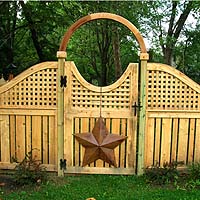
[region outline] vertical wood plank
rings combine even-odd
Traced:
[[[89,119],[87,118],[81,118],[81,133],[87,133],[89,130]],[[80,153],[81,165],[82,167],[82,163],[85,152],[85,148],[81,145],[80,146]]]
[[[173,120],[173,127],[172,134],[173,134],[172,138],[172,142],[171,155],[171,162],[174,161],[176,161],[177,155],[177,142],[178,128],[179,124],[178,126],[178,120],[179,119],[175,118]]]
[[[200,162],[200,119],[196,119],[196,130],[195,145],[195,150],[194,161],[196,162]]]
[[[26,130],[26,137],[25,135],[26,139],[26,154],[31,151],[32,145],[32,135],[31,131],[32,133],[31,128],[31,116],[26,116],[25,122],[26,124],[25,130],[26,128],[25,132]]]
[[[118,134],[119,136],[120,132],[120,119],[112,119],[112,128],[111,133],[116,134]],[[119,153],[120,149],[118,145],[114,150],[116,162],[116,163],[119,168],[120,162],[119,164],[119,159],[120,151]]]
[[[67,113],[65,113],[65,124],[64,129],[65,127],[64,142],[64,157],[67,161],[67,166],[72,166],[73,162],[73,156],[72,151],[73,153],[73,147],[72,143],[73,139],[73,119],[72,117],[67,115]]]
[[[195,119],[190,119],[190,123],[189,136],[189,141],[188,146],[189,144],[188,149],[188,163],[192,163],[193,161],[193,156],[194,142],[194,137],[195,123]]]
[[[153,155],[154,139],[154,118],[148,118],[147,124],[147,128],[145,140],[145,167],[149,167],[153,165]]]
[[[127,161],[126,159],[127,163],[126,164],[127,168],[133,168],[135,167],[136,151],[134,144],[135,131],[132,130],[134,130],[133,126],[134,128],[134,120],[133,118],[129,118],[127,121],[127,136],[128,134],[127,143]]]
[[[88,121],[89,119],[88,124],[88,132],[92,132],[93,129],[95,124],[95,118],[89,118]],[[101,167],[102,165],[102,161],[100,160],[98,160],[90,164],[90,167],[92,167],[96,166]]]
[[[56,159],[55,150],[57,146],[56,147],[55,134],[55,117],[51,116],[49,116],[49,162],[50,164],[54,164],[55,166],[56,162]]]
[[[178,154],[177,161],[180,162],[184,161],[185,164],[186,162],[187,152],[187,148],[188,132],[188,119],[180,119],[179,129],[179,133],[178,150]]]
[[[147,72],[147,66],[148,54],[143,55],[141,52],[140,59],[141,59],[140,72],[141,77],[140,78],[140,97],[141,107],[139,115],[139,121],[138,146],[138,157],[137,174],[140,175],[144,173],[144,164],[145,158],[144,152],[145,147],[145,143],[146,119],[146,96],[146,86],[147,82],[146,78]],[[143,57],[144,55],[144,59]]]
[[[25,116],[16,116],[16,155],[17,159],[19,162],[22,161],[25,156]]]
[[[11,158],[16,158],[16,149],[15,136],[16,126],[15,115],[10,115],[10,149],[11,153],[10,151]]]
[[[126,141],[125,141],[121,144],[120,159],[120,167],[122,168],[126,167],[126,162],[125,164],[126,158]],[[121,119],[121,134],[122,136],[126,136],[127,132],[127,119]]]
[[[168,162],[169,164],[170,160],[170,154],[171,138],[171,130],[172,120],[167,118],[165,119],[166,118],[162,119],[162,132],[161,149],[161,156],[160,165],[163,166],[164,162]]]
[[[60,86],[61,76],[64,76],[65,74],[65,70],[67,67],[68,73],[70,69],[70,66],[66,67],[65,69],[65,64],[66,52],[64,51],[59,51],[57,52],[58,64],[57,83],[57,142],[58,146],[57,151],[57,162],[58,176],[64,176],[64,171],[60,169],[59,163],[60,165],[60,159],[64,159],[64,136],[66,132],[65,133],[64,123],[65,125],[64,113],[68,111],[69,103],[70,102],[66,101],[67,107],[64,104],[64,87],[62,87]],[[69,91],[70,91],[71,88],[69,88],[68,89],[71,78],[69,72],[68,74],[67,72],[68,81],[66,90]],[[69,92],[67,96],[67,99],[71,97],[68,96],[71,96]]]
[[[67,85],[66,89],[62,89],[64,90],[64,98],[62,103],[64,104],[64,110],[62,111],[64,115],[64,135],[58,139],[59,143],[58,144],[58,149],[62,150],[64,152],[64,156],[63,156],[67,161],[67,166],[72,166],[73,162],[73,143],[72,145],[73,137],[73,116],[69,116],[68,114],[71,110],[72,104],[72,98],[71,100],[72,94],[72,81],[71,62],[66,62],[65,65],[65,70],[64,74],[66,74],[67,78]],[[61,148],[60,146],[62,143],[63,147]],[[57,159],[60,160],[58,159],[63,158],[61,157]],[[64,142],[64,146],[63,144]]]
[[[0,115],[0,128],[1,144],[1,162],[10,162],[10,146],[9,129],[9,116],[7,115]]]
[[[161,134],[160,136],[161,128],[161,118],[156,118],[155,121],[156,125],[155,130],[155,139],[154,137],[155,142],[154,157],[154,165],[158,165],[156,164],[160,163],[160,150],[161,146],[160,141]]]
[[[74,148],[73,146],[74,150],[74,152],[75,156],[74,154],[75,158],[75,166],[79,166],[79,143],[75,138],[74,136],[74,141],[75,139],[74,144]],[[74,129],[74,134],[79,134],[80,133],[79,126],[80,126],[79,122],[79,118],[75,118],[74,121],[75,124],[73,125],[75,126]]]
[[[106,118],[105,121],[106,127],[108,130],[108,132],[111,132],[111,126],[112,128],[111,124],[111,120],[112,121],[110,118]],[[103,161],[103,166],[109,168],[107,167],[111,167],[110,166],[108,163],[104,162]]]
[[[49,133],[48,120],[48,116],[43,116],[42,119],[43,126],[42,127],[42,131],[43,143],[42,150],[43,160],[43,164],[48,164],[49,162]]]
[[[37,160],[41,160],[41,116],[32,116],[32,150],[33,150],[32,154],[34,159]]]
[[[58,163],[58,156],[57,158],[58,154],[58,151],[57,153],[58,147],[58,134],[57,136],[58,129],[58,125],[57,127],[58,122],[57,124],[58,117],[56,114],[55,116],[51,116],[54,122],[53,121],[54,125],[54,131],[53,129],[54,133],[55,146],[54,151],[55,159],[55,163],[56,167],[55,165],[56,169],[57,167],[60,163]]]
[[[129,131],[128,137],[131,137],[130,142],[130,147],[128,147],[129,153],[129,159],[125,159],[129,162],[129,167],[134,169],[136,172],[136,156],[137,142],[137,138],[138,118],[138,114],[140,111],[140,109],[138,109],[136,113],[133,113],[133,109],[131,107],[132,115],[133,116],[129,116],[133,119],[129,120],[132,122],[131,128],[132,126],[132,131],[130,128]],[[138,99],[139,85],[138,87],[139,77],[139,64],[134,64],[133,66],[132,77],[131,88],[130,92],[132,99],[131,105],[134,105],[136,102],[137,106],[139,104]],[[143,65],[145,75],[143,78],[147,77],[146,76],[146,71],[145,64],[143,61],[142,67]],[[146,80],[142,80],[145,82],[144,89],[144,94],[146,91]],[[146,102],[144,101],[140,103],[145,105],[143,106],[146,107]],[[143,158],[143,166],[144,164],[144,156]],[[126,140],[125,142],[128,144]],[[146,120],[145,117],[144,120]],[[145,131],[145,126],[144,129]],[[144,148],[143,151],[144,153]],[[140,136],[140,133],[139,134]],[[140,164],[140,161],[139,162]]]

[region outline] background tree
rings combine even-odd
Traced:
[[[122,72],[126,69],[127,66],[130,61],[138,61],[138,48],[137,44],[133,35],[127,28],[120,24],[116,22],[109,20],[96,20],[85,25],[75,32],[69,45],[68,51],[69,59],[74,60],[79,70],[83,76],[90,82],[94,84],[103,85],[107,85],[112,83],[121,76]],[[128,14],[131,16],[133,24],[137,24],[137,17],[132,14],[131,9],[137,2],[89,2],[85,3],[81,5],[86,14],[87,13],[105,12],[109,12],[121,15],[123,16]],[[87,79],[87,74],[90,74],[90,79]],[[74,46],[70,46],[70,44],[76,45]],[[80,48],[75,48],[77,45]]]
[[[114,1],[109,2],[105,1],[55,1],[57,2],[29,1],[25,2],[21,1],[0,2],[0,69],[0,73],[4,72],[6,67],[12,63],[17,66],[16,74],[37,63],[48,60],[57,60],[56,55],[62,37],[67,29],[78,19],[90,13],[101,12],[109,12],[123,16],[133,23],[140,31],[148,43],[151,61],[164,62],[172,65],[181,70],[196,81],[200,83],[198,72],[200,64],[198,51],[199,45],[199,15],[200,3],[197,1],[188,1],[184,0],[178,1],[162,1]],[[139,47],[132,33],[124,26],[116,22],[109,20],[97,20],[86,24],[76,31],[69,42],[67,51],[68,55],[67,60],[74,60],[80,72],[87,81],[97,85],[107,85],[112,83],[119,78],[130,62],[138,62],[138,55]],[[189,26],[188,16],[193,16],[196,20],[196,24]]]
[[[192,11],[198,11],[199,7],[199,4],[195,2],[191,1],[157,1],[155,2],[149,2],[147,3],[148,7],[149,8],[147,17],[151,19],[149,24],[148,22],[148,24],[150,28],[153,32],[157,39],[156,44],[159,40],[159,43],[161,47],[164,59],[165,64],[173,65],[173,52],[180,36],[181,32],[182,31],[187,28],[185,25],[189,15]]]
[[[15,32],[17,28],[16,26],[17,22],[17,13],[18,7],[16,2],[0,2],[0,11],[1,9],[0,18],[0,25],[1,23],[0,32],[0,47],[1,51],[0,56],[1,63],[5,63],[4,68],[2,68],[0,69],[0,73],[4,73],[7,79],[6,68],[6,67],[14,62],[14,50]]]
[[[180,43],[176,48],[175,51],[175,58],[177,66],[177,68],[187,75],[195,81],[199,83],[200,83],[200,53],[199,49],[200,45],[200,24],[198,24],[197,28],[194,30],[187,31],[185,34],[186,40],[181,42]]]

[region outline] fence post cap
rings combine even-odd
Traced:
[[[57,51],[57,58],[66,58],[67,54],[66,51]]]
[[[149,60],[149,54],[147,53],[140,53],[140,60]]]

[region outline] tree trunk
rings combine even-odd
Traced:
[[[186,0],[185,3],[184,9],[181,14],[177,21],[175,23],[175,15],[177,12],[177,2],[175,1],[172,2],[172,7],[171,16],[170,18],[166,42],[165,45],[162,42],[161,44],[164,56],[164,62],[169,65],[172,65],[173,56],[173,52],[177,41],[179,37],[180,33],[184,26],[185,22],[187,19],[193,7],[192,8],[193,2],[191,1],[187,2]],[[162,35],[161,36],[162,38]]]
[[[28,23],[29,28],[31,33],[32,40],[38,56],[40,62],[45,61],[45,57],[42,49],[42,46],[39,41],[37,32],[35,26],[34,22],[31,15],[31,10],[25,3],[24,5],[24,1],[19,1],[20,4],[24,13],[24,15]]]
[[[165,47],[163,54],[164,52],[164,63],[170,65],[174,64],[172,63],[173,59],[172,52],[173,54],[173,49],[169,47],[167,47],[166,49]]]
[[[122,70],[121,62],[120,57],[120,49],[119,34],[117,26],[114,25],[113,30],[113,50],[114,56],[115,72],[115,79],[117,79],[121,76]]]
[[[96,29],[96,32],[98,47],[100,55],[101,63],[101,81],[100,85],[102,86],[106,86],[108,83],[108,71],[110,60],[109,51],[110,53],[110,48],[112,44],[111,41],[112,43],[111,37],[112,39],[111,33],[109,30],[109,25],[108,21],[106,22],[101,24],[100,30]]]

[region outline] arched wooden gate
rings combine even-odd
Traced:
[[[58,171],[59,176],[68,173],[95,173],[128,174],[141,174],[146,167],[156,165],[162,166],[166,162],[179,161],[187,165],[193,162],[200,162],[200,86],[182,73],[170,66],[157,63],[147,63],[148,57],[143,39],[137,29],[127,20],[119,16],[108,13],[97,13],[82,18],[72,25],[66,33],[61,44],[60,49],[57,53],[58,62],[43,62],[31,67],[4,85],[0,87],[0,169],[14,169],[17,163],[12,160],[16,157],[19,162],[23,160],[25,154],[34,149],[33,157],[41,161],[49,171]],[[123,24],[131,30],[139,43],[141,52],[139,64],[130,64],[120,79],[112,85],[100,88],[92,85],[85,81],[79,73],[73,62],[65,61],[67,43],[75,30],[85,23],[102,18],[114,20]],[[102,161],[98,160],[88,166],[82,167],[84,153],[84,149],[75,138],[75,134],[92,131],[96,121],[100,116],[100,110],[108,131],[120,135],[127,136],[127,140],[116,147],[115,152],[117,169]],[[141,71],[140,88],[138,82],[138,67]],[[140,113],[134,110],[140,104]],[[67,162],[66,171],[64,163],[65,158]],[[137,131],[137,123],[140,123]]]
[[[143,38],[135,26],[123,17],[109,13],[95,13],[82,18],[73,24],[65,34],[60,45],[60,49],[57,53],[58,61],[58,76],[61,82],[66,81],[66,86],[64,82],[58,89],[58,163],[63,162],[66,158],[68,172],[77,173],[75,172],[86,173],[110,173],[133,174],[137,170],[138,174],[141,174],[143,170],[144,160],[144,143],[145,121],[145,84],[146,68],[148,56]],[[114,84],[102,88],[91,85],[84,80],[78,72],[73,62],[65,62],[66,54],[66,48],[69,40],[73,33],[82,25],[96,19],[109,19],[121,23],[131,30],[138,42],[141,50],[140,57],[141,62],[140,95],[138,99],[138,64],[130,64],[121,78]],[[124,135],[128,137],[127,141],[115,149],[116,160],[118,168],[114,168],[102,161],[97,161],[87,167],[81,167],[82,163],[84,149],[80,145],[74,138],[74,134],[79,133],[87,132],[91,131],[97,118],[100,116],[100,108],[102,116],[105,120],[106,125],[110,132]],[[138,133],[139,139],[137,143],[137,128],[138,116],[135,110],[138,105],[140,106],[139,123],[139,129]],[[58,174],[63,176],[64,170],[59,167]],[[136,160],[137,158],[137,169],[136,168]],[[140,103],[138,101],[140,98]],[[138,157],[136,158],[136,153]]]

